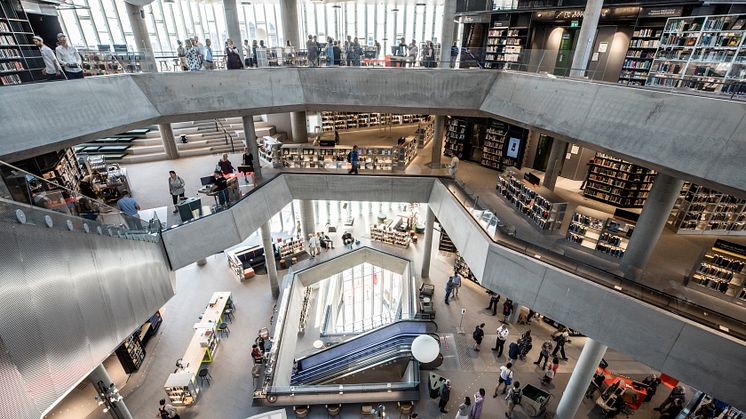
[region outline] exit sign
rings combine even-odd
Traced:
[[[571,20],[570,24],[570,28],[576,28],[580,26],[580,24],[579,20]]]

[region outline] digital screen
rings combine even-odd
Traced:
[[[507,157],[516,158],[517,160],[518,156],[520,147],[521,140],[519,138],[515,138],[511,137],[508,142],[508,146],[506,151],[506,155]]]

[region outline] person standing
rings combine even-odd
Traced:
[[[500,386],[504,384],[505,386],[503,390],[503,395],[505,393],[512,382],[513,374],[512,367],[512,363],[508,362],[507,364],[500,367],[500,373],[498,381],[498,384],[495,389],[493,396],[493,399],[497,397],[499,392]]]
[[[347,67],[352,65],[352,41],[351,36],[348,35],[344,44],[344,49]]]
[[[541,368],[544,370],[548,361],[548,357],[553,348],[553,344],[549,339],[542,344],[540,355],[538,359],[534,364],[537,365],[542,364]],[[543,364],[541,363],[543,358]]]
[[[57,60],[62,68],[63,72],[67,79],[81,79],[85,77],[81,66],[82,64],[82,59],[76,48],[69,44],[65,34],[59,33],[57,36],[58,45],[55,51]]]
[[[463,403],[459,405],[457,413],[455,417],[455,419],[469,419],[469,415],[471,410],[471,399],[467,396],[465,396],[464,399]]]
[[[680,412],[684,409],[684,403],[683,399],[675,399],[668,407],[660,411],[660,415],[659,419],[673,419],[678,417]]]
[[[245,182],[248,182],[248,173],[254,173],[254,158],[252,153],[246,147],[242,156],[242,164],[245,168],[244,174],[244,178]]]
[[[481,325],[476,326],[476,327],[473,333],[473,338],[475,341],[475,345],[474,350],[476,351],[480,351],[479,347],[481,344],[482,340],[484,336],[484,332],[483,329],[485,325],[484,323],[479,324]]]
[[[449,401],[451,390],[451,384],[450,380],[446,380],[441,386],[439,396],[440,398],[438,406],[441,413],[447,413],[449,412],[445,409]]]
[[[48,81],[52,81],[59,80],[62,75],[62,68],[54,52],[49,47],[44,44],[43,39],[39,36],[33,36],[33,43],[39,48],[45,66],[42,70],[42,74],[44,74]]]
[[[456,42],[453,42],[453,44],[451,48],[450,59],[450,68],[454,68],[455,66],[456,61],[459,54],[459,49],[457,46]]]
[[[532,347],[532,343],[531,330],[527,330],[518,341],[518,357],[522,360],[524,360],[526,356]]]
[[[140,230],[142,226],[139,219],[137,218],[138,212],[141,208],[134,198],[132,198],[129,192],[125,192],[117,202],[117,208],[121,211],[124,216],[125,223],[129,226],[130,229],[136,230]]]
[[[228,158],[228,154],[223,154],[221,159],[219,160],[218,165],[220,172],[224,175],[226,175],[231,174],[235,172],[235,168],[232,165],[232,164]]]
[[[512,315],[513,309],[513,304],[511,299],[506,299],[503,306],[504,323],[508,323],[511,313]]]
[[[567,339],[569,335],[566,328],[563,328],[553,334],[552,336],[556,343],[556,347],[554,349],[552,353],[553,356],[557,356],[558,350],[561,354],[563,360],[569,360],[566,356],[565,349],[564,347],[566,343]]]
[[[485,394],[486,393],[484,388],[480,388],[478,392],[474,394],[474,403],[472,404],[471,415],[471,419],[480,419],[481,417],[482,410]]]
[[[309,254],[310,254],[312,258],[320,254],[320,244],[319,239],[315,234],[311,233],[310,232],[308,236],[308,240]]]
[[[259,66],[257,52],[257,50],[259,47],[257,40],[252,40],[251,50],[251,54],[252,66],[258,68]]]
[[[485,309],[490,310],[492,310],[492,315],[494,316],[496,315],[497,307],[498,304],[500,299],[500,295],[491,291],[490,292],[490,299],[488,307]]]
[[[159,402],[159,408],[158,417],[165,419],[180,419],[180,417],[176,411],[176,410],[171,404],[167,404],[165,399],[161,399]]]
[[[243,64],[241,62],[240,56],[232,40],[228,39],[226,42],[227,44],[225,49],[226,61],[226,66],[228,70],[234,70],[243,68]]]
[[[355,66],[360,66],[361,62],[361,57],[363,52],[361,47],[357,38],[354,38],[354,39],[351,46],[351,55],[352,65]]]
[[[308,61],[310,66],[315,67],[317,62],[318,52],[316,43],[313,39],[313,35],[308,35],[308,39],[306,45]]]
[[[359,174],[358,170],[359,168],[359,156],[358,149],[357,145],[354,145],[347,158],[349,163],[351,163],[351,167],[348,174]]]
[[[215,68],[213,56],[213,51],[211,46],[211,42],[210,38],[205,40],[204,54],[205,60],[204,64],[205,70],[214,70]]]
[[[498,352],[497,357],[501,357],[504,349],[504,345],[509,335],[509,331],[507,325],[502,324],[497,328],[496,333],[497,334],[495,347],[491,349]]]
[[[447,282],[445,288],[445,304],[449,305],[449,300],[454,287],[453,281],[453,277],[450,277]]]
[[[177,40],[177,58],[178,64],[182,70],[183,71],[188,71],[188,67],[186,57],[186,50],[181,40]]]
[[[200,71],[202,66],[202,56],[200,53],[198,48],[194,45],[190,39],[185,40],[186,55],[187,67],[189,71]]]
[[[342,65],[341,64],[341,59],[342,51],[339,45],[339,41],[334,41],[333,48],[332,46],[333,61],[333,65],[338,66]]]
[[[666,408],[666,407],[673,403],[679,398],[682,402],[685,401],[686,394],[684,389],[682,385],[678,385],[672,389],[669,395],[660,406],[654,409],[654,410],[663,412]]]
[[[415,40],[412,40],[408,47],[408,51],[407,60],[409,67],[415,67],[416,65],[418,53],[418,48]]]
[[[374,43],[375,53],[375,59],[377,59],[380,57],[381,45],[376,39]]]
[[[334,130],[334,135],[335,145],[339,145],[340,143],[340,137],[339,133],[337,129]]]
[[[185,198],[185,183],[183,179],[179,176],[173,170],[169,172],[169,177],[168,181],[169,189],[170,194],[171,194],[174,207],[173,213],[177,213],[178,211],[177,203]]]
[[[242,48],[244,59],[244,66],[247,67],[251,67],[252,65],[252,59],[251,61],[252,54],[251,47],[247,38],[243,41]]]
[[[334,41],[332,37],[327,37],[327,42],[325,51],[326,57],[326,65],[331,67],[334,63]]]
[[[454,272],[454,274],[452,278],[453,280],[453,294],[454,298],[458,297],[459,291],[460,288],[462,284],[462,280],[458,272]]]
[[[198,36],[195,35],[192,41],[193,47],[197,48],[199,53],[203,60],[204,60],[205,54],[205,49],[204,45],[199,42]]]
[[[216,170],[213,175],[213,186],[210,191],[210,193],[214,193],[218,200],[218,205],[223,206],[227,203],[228,199],[228,190],[227,179],[223,175],[223,174],[220,170]]]
[[[508,401],[508,410],[505,414],[506,418],[511,418],[515,406],[521,404],[522,392],[520,388],[520,384],[517,380],[510,389],[505,399]]]

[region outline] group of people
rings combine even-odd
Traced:
[[[400,67],[407,66],[412,67],[416,66],[419,58],[419,61],[423,67],[429,68],[433,68],[437,67],[436,48],[432,41],[425,42],[422,46],[422,50],[420,51],[414,38],[408,45],[406,42],[405,38],[401,37],[395,54],[396,58],[395,63]]]
[[[343,43],[339,40],[334,40],[331,36],[327,37],[325,44],[320,43],[315,35],[309,35],[306,43],[307,57],[310,66],[319,67],[323,61],[328,66],[339,66],[343,65],[350,66],[360,66],[362,58],[364,57],[364,51],[357,37],[348,36]],[[381,46],[377,39],[374,44],[375,52],[375,57],[379,57]]]
[[[183,41],[177,41],[177,55],[180,67],[184,71],[215,70],[215,58],[212,47],[212,41],[206,38],[204,46],[196,35]],[[227,39],[225,47],[226,56],[233,44],[233,40]]]
[[[57,36],[57,44],[54,51],[44,43],[43,37],[37,36],[32,37],[34,45],[39,48],[44,64],[42,72],[46,77],[48,81],[52,81],[68,79],[79,79],[84,78],[84,74],[82,64],[82,57],[75,47],[69,44],[66,35],[60,32]]]
[[[471,397],[465,396],[463,400],[459,405],[455,419],[481,419],[486,392],[484,388],[479,388],[477,392]],[[515,405],[520,404],[522,393],[519,382],[511,382],[512,376],[512,372],[507,368],[506,379],[501,379],[499,386],[505,384],[505,399],[508,404],[508,412],[505,413],[506,417],[510,418]],[[445,380],[441,385],[438,394],[438,406],[441,413],[448,413],[446,407],[450,400],[450,396],[452,391],[452,385],[450,380]],[[503,367],[501,367],[501,377],[503,377]],[[496,388],[494,397],[497,397],[497,388]]]

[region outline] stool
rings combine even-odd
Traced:
[[[400,413],[400,417],[401,419],[402,415],[407,415],[407,418],[413,412],[414,404],[414,402],[410,401],[406,401],[404,402],[397,402],[398,408]]]
[[[226,308],[223,313],[226,319],[228,319],[232,324],[233,318],[233,309],[231,308]]]
[[[295,406],[293,407],[294,413],[295,413],[297,418],[307,418],[310,412],[310,406],[306,405],[308,406]]]
[[[210,375],[208,368],[204,368],[199,370],[198,376],[200,379],[200,386],[201,388],[203,382],[206,380],[209,386],[211,384],[210,380],[212,379],[211,374]]]
[[[230,335],[230,331],[228,326],[227,323],[223,322],[219,324],[217,329],[219,333],[220,331],[221,336],[225,335],[229,336]]]
[[[341,412],[341,408],[342,406],[343,405],[339,404],[338,405],[334,405],[330,406],[331,405],[325,405],[329,417],[339,417]]]
[[[293,265],[297,264],[298,260],[297,261],[297,257],[292,257],[291,260],[291,265]]]

